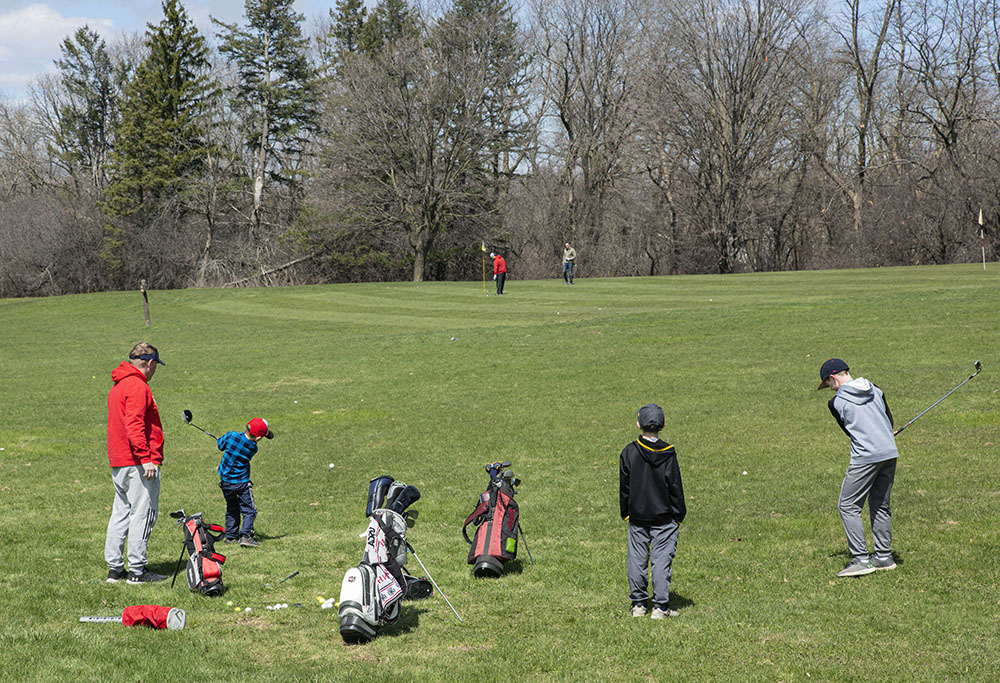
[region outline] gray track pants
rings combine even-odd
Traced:
[[[124,565],[123,550],[128,537],[128,565],[130,573],[142,573],[147,563],[147,548],[149,537],[157,518],[160,487],[160,477],[150,480],[144,479],[142,466],[111,467],[115,496],[111,516],[108,524],[104,554],[108,567],[112,569],[122,569]]]
[[[672,561],[675,556],[680,525],[673,521],[662,525],[642,526],[628,524],[627,571],[630,592],[629,597],[633,605],[640,604],[645,605],[649,597],[647,587],[647,566],[651,565],[651,570],[653,589],[653,606],[665,609],[669,606],[669,592],[672,569]]]
[[[897,458],[876,463],[849,466],[843,482],[838,506],[850,553],[853,557],[865,562],[869,560],[861,514],[866,498],[868,501],[874,545],[874,556],[880,560],[891,559],[891,525],[890,494],[893,484]]]

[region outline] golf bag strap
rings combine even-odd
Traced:
[[[488,496],[481,496],[479,503],[473,511],[467,518],[464,523],[462,530],[463,536],[469,545],[473,545],[473,541],[468,537],[466,529],[470,523],[474,523],[476,519],[486,513],[490,506]],[[477,524],[480,522],[475,522]]]

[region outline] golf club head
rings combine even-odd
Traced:
[[[191,424],[193,417],[192,411],[186,409],[182,410],[182,417],[185,423]]]
[[[180,519],[184,518],[185,514],[184,509],[180,509],[169,513],[169,517],[176,519]]]
[[[982,367],[981,362],[977,359],[974,363],[975,369],[976,367],[976,372],[977,374],[981,371]]]
[[[513,464],[509,461],[503,461],[501,464],[501,468],[505,468],[504,469],[509,467]]]

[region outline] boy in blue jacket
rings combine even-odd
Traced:
[[[254,418],[248,422],[245,432],[229,431],[217,440],[218,449],[224,452],[218,470],[220,481],[219,485],[226,500],[225,533],[226,543],[239,542],[242,547],[258,547],[259,543],[254,537],[254,523],[257,513],[253,493],[253,485],[250,479],[250,461],[257,452],[259,441],[263,438],[272,439],[274,435],[269,428],[267,421],[261,418]],[[242,528],[239,522],[242,514]]]
[[[632,617],[640,617],[646,615],[646,603],[649,597],[647,586],[647,567],[651,570],[653,589],[652,619],[662,619],[679,615],[669,607],[669,592],[673,559],[675,555],[680,525],[686,514],[682,482],[674,447],[658,437],[665,423],[663,409],[651,402],[638,410],[636,424],[641,432],[640,436],[624,448],[620,456],[620,511],[622,519],[628,522],[627,572]]]
[[[890,494],[893,484],[898,454],[894,437],[892,416],[882,390],[865,378],[852,378],[847,363],[838,358],[830,358],[822,364],[820,372],[821,382],[818,389],[829,388],[837,393],[828,403],[831,414],[851,441],[850,460],[842,485],[838,506],[851,557],[850,563],[836,575],[842,577],[862,576],[879,570],[891,570],[896,568],[891,551],[891,525]],[[874,555],[868,553],[861,513],[867,498],[874,544]]]

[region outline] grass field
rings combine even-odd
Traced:
[[[1000,662],[1000,417],[998,413],[1000,264],[851,271],[596,280],[508,282],[508,297],[484,296],[479,283],[381,284],[269,289],[155,291],[150,294],[152,326],[146,329],[138,292],[0,301],[0,674],[5,680],[254,680],[436,681],[535,680],[997,680]],[[193,593],[184,584],[108,585],[102,551],[112,492],[104,440],[109,373],[141,338],[155,344],[166,362],[151,382],[163,419],[166,442],[159,520],[149,543],[150,569],[172,574],[183,536],[165,513],[181,507],[222,523],[225,506],[214,473],[220,456],[211,439],[182,422],[181,410],[192,409],[196,423],[218,435],[263,415],[277,434],[252,461],[261,548],[224,548],[226,595],[212,600]],[[895,570],[855,579],[834,579],[848,559],[836,503],[849,445],[826,409],[830,392],[816,392],[820,362],[835,354],[884,389],[898,424],[917,414],[983,364],[984,372],[902,433],[893,504]],[[682,616],[662,622],[628,617],[624,528],[617,507],[617,454],[635,436],[634,411],[649,400],[665,406],[665,438],[677,447],[689,508],[674,566],[672,603]],[[418,487],[423,495],[409,540],[466,622],[460,624],[440,596],[405,604],[401,620],[370,645],[344,646],[334,610],[320,610],[316,596],[337,597],[343,572],[360,560],[367,481],[383,472]],[[508,458],[523,481],[518,498],[535,565],[522,550],[510,573],[497,582],[472,578],[460,529],[487,480],[483,463]],[[187,609],[188,628],[171,632],[78,622],[79,615],[111,615],[140,602]],[[264,606],[279,601],[303,606],[269,613]]]

